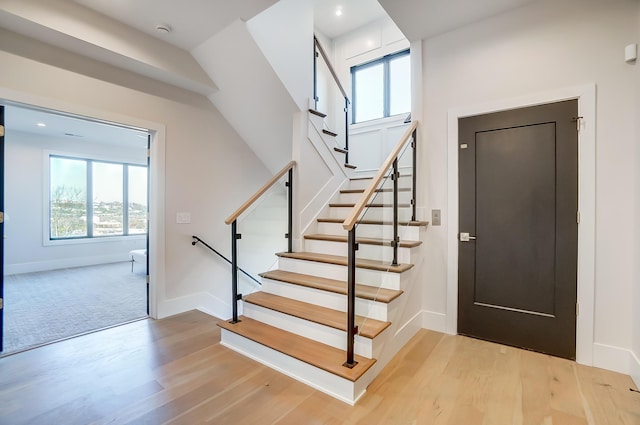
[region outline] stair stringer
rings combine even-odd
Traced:
[[[301,173],[300,181],[298,181],[299,187],[304,187],[310,181],[315,180],[322,174],[318,173],[310,173],[306,176],[301,175],[306,172],[312,167],[322,166],[322,172],[327,173],[328,177],[316,192],[299,210],[300,235],[311,232],[315,230],[318,217],[327,212],[329,203],[336,198],[340,190],[348,180],[350,173],[339,160],[334,153],[333,149],[329,147],[322,132],[322,128],[318,129],[313,119],[309,117],[306,140],[301,141],[304,145],[300,146],[298,162]]]

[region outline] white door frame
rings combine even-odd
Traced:
[[[457,334],[458,300],[458,220],[459,216],[458,187],[458,122],[460,118],[574,99],[578,99],[578,112],[581,117],[578,138],[578,207],[580,214],[580,222],[578,226],[578,243],[577,300],[579,307],[576,329],[576,361],[582,364],[593,365],[595,277],[595,219],[596,179],[596,84],[589,84],[584,86],[572,87],[511,99],[498,100],[487,103],[449,109],[448,114],[448,228],[447,234],[448,246],[447,296],[446,309],[446,333]]]
[[[149,265],[150,282],[149,291],[149,316],[153,318],[159,318],[159,307],[162,302],[165,291],[164,247],[165,243],[164,221],[165,173],[165,125],[105,111],[95,109],[85,106],[20,92],[0,87],[0,101],[4,101],[33,106],[72,115],[147,131],[151,134],[150,170],[149,223],[149,244],[150,248]]]

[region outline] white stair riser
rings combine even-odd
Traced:
[[[359,224],[356,229],[356,235],[360,237],[372,238],[393,239],[393,225],[381,225]],[[343,227],[341,223],[318,222],[317,233],[321,234],[332,235],[346,236],[348,232]],[[401,240],[414,241],[420,241],[420,230],[424,228],[419,226],[401,226],[397,229]]]
[[[348,189],[367,189],[371,183],[373,179],[358,179],[356,180],[350,180],[348,184]],[[408,175],[402,175],[398,181],[399,187],[412,187],[412,177]],[[382,186],[382,187],[387,188],[393,188],[393,181],[390,179],[386,179]]]
[[[278,268],[281,270],[331,279],[347,281],[347,267],[339,265],[281,257],[279,257]],[[396,273],[357,268],[356,271],[356,282],[360,284],[371,286],[397,290],[401,288],[408,273]]]
[[[267,293],[293,299],[344,312],[347,310],[347,299],[346,295],[330,292],[274,280],[263,278],[262,290]],[[360,316],[373,318],[377,320],[386,321],[389,314],[390,304],[358,298],[356,298],[356,314]]]
[[[336,255],[347,256],[348,252],[348,248],[347,243],[321,240],[315,240],[305,239],[305,251],[319,253]],[[356,253],[357,258],[377,260],[390,263],[393,259],[393,248],[390,246],[372,245],[360,243],[358,251]],[[398,247],[398,263],[405,264],[411,263],[412,250],[417,255],[417,248],[410,248]]]
[[[373,207],[365,210],[360,219],[372,220],[393,221],[393,210],[389,207]],[[352,207],[329,207],[329,218],[339,218],[344,220],[351,211]],[[398,208],[398,220],[406,222],[411,220],[411,216],[412,212],[411,208],[406,207]]]
[[[260,306],[250,303],[244,302],[244,316],[254,319],[280,329],[332,346],[339,349],[346,350],[347,344],[347,337],[346,332],[302,319]],[[354,349],[356,354],[360,355],[367,358],[373,358],[375,340],[356,335]]]
[[[371,202],[388,203],[392,204],[393,200],[393,192],[379,192],[374,195]],[[362,193],[341,193],[339,196],[339,202],[344,203],[356,203],[362,197]],[[413,194],[409,191],[400,191],[398,194],[398,203],[410,203]]]
[[[238,352],[263,364],[321,391],[352,405],[361,397],[372,380],[379,371],[375,368],[371,368],[355,383],[313,366],[227,330],[222,328],[221,337],[221,344],[226,347]]]

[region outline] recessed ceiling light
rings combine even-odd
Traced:
[[[42,122],[38,122],[36,125],[39,127],[46,127],[46,124]]]
[[[337,7],[335,12],[336,16],[342,16],[343,12],[342,7],[340,6],[338,7]]]
[[[172,31],[172,27],[171,29],[170,25],[163,23],[156,25],[156,30],[161,33],[166,34],[170,33]]]

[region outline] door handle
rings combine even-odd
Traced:
[[[467,232],[463,232],[459,234],[459,240],[462,242],[468,242],[471,240],[476,240],[476,237],[474,236],[469,236],[471,235]]]

